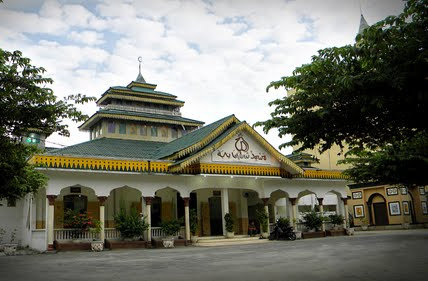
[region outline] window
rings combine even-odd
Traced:
[[[178,138],[178,129],[174,128],[172,128],[171,131],[171,137],[174,138]]]
[[[115,133],[115,123],[113,121],[109,121],[111,122],[108,122],[108,133]]]
[[[145,136],[147,136],[147,126],[143,125],[142,125],[140,129],[140,135]]]
[[[168,129],[166,127],[162,127],[161,130],[161,136],[165,138],[168,137]]]
[[[122,134],[126,134],[126,123],[120,123],[119,126],[119,133]]]
[[[151,136],[153,137],[157,137],[158,135],[158,131],[156,126],[152,126],[151,129]]]

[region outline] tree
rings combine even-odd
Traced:
[[[81,113],[74,105],[82,104],[95,99],[81,94],[67,96],[64,100],[58,100],[51,89],[47,86],[53,83],[52,79],[43,77],[46,69],[32,65],[30,59],[23,57],[20,51],[10,52],[0,49],[0,111],[2,115],[0,121],[0,199],[16,200],[30,192],[34,192],[45,185],[47,180],[45,176],[37,171],[34,166],[28,164],[28,160],[34,153],[39,152],[36,147],[26,145],[21,142],[21,138],[31,131],[37,130],[48,135],[55,132],[65,136],[69,136],[68,126],[62,120],[68,118],[77,122],[85,120],[87,116]]]
[[[283,77],[278,81],[271,82],[267,89],[284,87],[288,90],[293,90],[293,94],[270,102],[269,105],[275,107],[269,120],[254,124],[262,127],[266,133],[273,128],[278,128],[280,137],[288,134],[294,135],[292,140],[279,146],[300,145],[300,151],[320,145],[320,153],[336,144],[343,148],[346,143],[350,148],[345,161],[355,165],[346,172],[357,182],[381,181],[387,183],[427,184],[427,177],[422,177],[424,171],[428,170],[428,157],[426,145],[428,138],[426,117],[428,80],[428,0],[408,0],[403,11],[399,16],[390,16],[367,28],[356,37],[356,44],[329,48],[318,51],[318,55],[312,56],[312,62],[296,68],[291,76]],[[408,178],[419,173],[419,177],[412,179]],[[395,173],[400,169],[400,174]]]

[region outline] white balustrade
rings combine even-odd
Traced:
[[[120,233],[117,229],[113,228],[105,228],[105,239],[120,239],[121,237]]]
[[[54,229],[54,240],[90,240],[99,239],[99,233],[92,232],[88,231],[82,231],[79,229]]]
[[[155,237],[156,238],[161,237],[165,237],[166,236],[162,230],[161,227],[151,227],[151,237]],[[185,237],[185,227],[181,227],[179,231],[173,236],[175,237],[179,237],[177,236],[184,237]]]

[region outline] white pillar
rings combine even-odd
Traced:
[[[349,216],[347,200],[349,199],[345,198],[342,198],[342,199],[344,206],[344,213],[345,211],[344,218],[344,228],[346,229],[348,226],[349,220]]]
[[[226,213],[229,213],[229,205],[228,194],[228,190],[227,188],[223,188],[221,191],[221,200],[222,216],[223,234],[224,235],[226,235],[226,226],[224,217]]]
[[[99,218],[101,226],[100,236],[100,240],[104,242],[105,238],[105,202],[107,199],[107,197],[105,196],[98,196],[99,204]]]
[[[262,198],[262,200],[264,204],[264,210],[268,218],[268,225],[267,232],[260,231],[263,233],[265,233],[269,234],[269,226],[270,222],[269,209],[268,204],[269,198]]]
[[[58,196],[54,195],[47,195],[48,204],[47,221],[47,236],[48,250],[53,250],[54,248],[54,243],[53,245],[54,239],[54,206],[55,198]]]
[[[298,199],[296,198],[289,198],[291,205],[292,205],[292,209],[291,222],[294,228],[294,230],[297,230],[298,214]]]
[[[150,244],[151,242],[151,211],[152,197],[144,197],[146,204],[146,213],[148,226],[147,233],[147,240]]]
[[[322,217],[324,213],[323,204],[323,198],[317,198],[319,205],[320,214]],[[322,226],[321,230],[324,231],[325,231],[325,224],[323,220],[322,225]]]
[[[185,237],[186,241],[190,241],[190,235],[191,237],[190,228],[190,224],[189,207],[189,202],[190,198],[186,197],[187,198],[183,198],[184,202],[185,220]]]

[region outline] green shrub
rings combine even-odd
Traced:
[[[332,214],[333,215],[329,215],[330,222],[334,225],[339,225],[343,224],[344,219],[342,215]]]
[[[228,213],[226,213],[224,217],[226,226],[226,231],[229,232],[234,232],[234,222],[235,224],[233,217]]]
[[[260,225],[261,231],[265,233],[268,232],[269,224],[269,218],[265,211],[264,212],[264,208],[262,211],[257,210],[257,221],[258,221]]]
[[[282,229],[289,227],[290,227],[290,220],[288,218],[284,218],[280,217],[276,222],[276,226],[277,226]]]
[[[166,236],[173,236],[177,234],[177,232],[179,232],[181,225],[181,221],[179,220],[173,219],[167,221],[161,222],[161,229]]]
[[[190,225],[190,231],[192,235],[195,235],[198,229],[198,224],[197,211],[194,209],[190,209],[189,215]]]
[[[131,208],[130,212],[131,213],[127,214],[125,209],[121,208],[118,214],[114,216],[115,227],[120,233],[122,238],[139,238],[144,235],[144,231],[148,229],[148,225],[146,222],[146,218],[140,216],[135,208]]]
[[[309,230],[314,229],[317,231],[319,230],[322,225],[323,221],[323,217],[322,216],[317,214],[315,211],[313,211],[306,213],[303,217],[303,222],[304,224]]]

